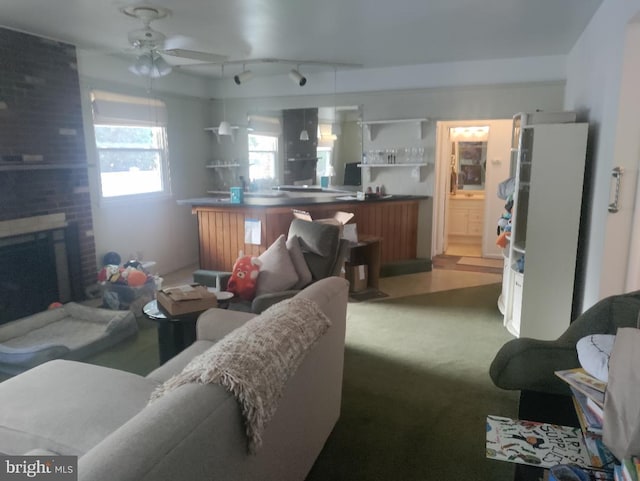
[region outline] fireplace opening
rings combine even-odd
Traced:
[[[72,299],[73,285],[69,267],[67,228],[62,228],[3,238],[0,239],[0,324],[45,310],[53,302],[67,302]]]

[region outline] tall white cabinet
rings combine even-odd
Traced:
[[[570,324],[576,263],[588,127],[587,123],[545,123],[528,125],[516,117],[514,124],[514,138],[518,142],[514,151],[516,187],[515,186],[511,237],[505,257],[505,278],[503,283],[504,323],[509,332],[515,336],[542,339],[556,339]]]

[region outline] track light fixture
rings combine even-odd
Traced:
[[[293,69],[289,72],[289,76],[292,80],[295,83],[301,87],[305,85],[307,82],[307,78],[300,73],[297,69]]]
[[[235,75],[233,78],[236,85],[240,85],[247,82],[248,81],[252,78],[253,78],[254,73],[250,70],[244,70],[240,73]]]

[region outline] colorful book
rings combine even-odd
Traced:
[[[581,432],[579,428],[556,425],[538,422],[518,420],[490,415],[487,417],[486,432],[486,445],[487,457],[493,459],[548,468],[560,464],[573,464],[583,467],[591,467],[591,459]]]
[[[599,380],[590,375],[583,368],[576,368],[574,369],[555,371],[556,375],[592,400],[601,407],[604,407],[604,400],[606,387],[606,383]]]
[[[638,473],[635,462],[632,458],[626,458],[621,461],[621,465],[623,477],[624,481],[639,481]]]
[[[599,435],[602,435],[602,421],[593,411],[589,409],[588,402],[588,398],[582,393],[572,386],[570,386],[573,395],[572,399],[574,404],[575,410],[583,432],[587,433],[587,432]]]
[[[617,460],[603,442],[601,436],[592,434],[587,432],[588,433],[584,433],[584,440],[591,459],[591,466],[598,468],[603,468],[610,469]]]
[[[590,412],[597,417],[597,418],[602,425],[604,421],[604,408],[596,403],[596,402],[589,398],[587,398],[587,407]]]

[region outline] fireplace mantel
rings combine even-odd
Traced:
[[[0,239],[3,238],[27,234],[43,231],[63,228],[67,227],[66,217],[64,213],[57,213],[47,215],[27,217],[23,218],[4,221],[0,221]]]

